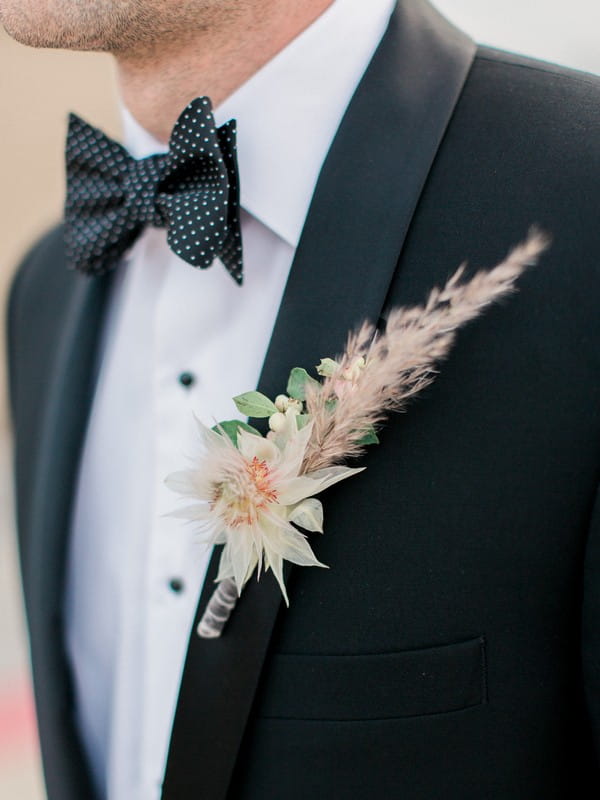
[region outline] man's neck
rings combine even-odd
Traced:
[[[269,2],[259,13],[253,4],[240,4],[240,13],[223,20],[221,26],[216,25],[190,36],[189,40],[163,44],[141,53],[119,53],[116,57],[118,74],[123,100],[130,111],[141,125],[161,142],[167,142],[174,123],[186,104],[199,95],[209,95],[215,108],[306,28],[332,4],[333,0],[281,0],[277,3]]]

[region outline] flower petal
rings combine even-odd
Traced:
[[[229,552],[225,547],[221,554],[218,571],[215,581],[217,583],[228,578],[233,578],[234,576],[232,565],[229,555]]]
[[[365,468],[350,468],[342,466],[333,466],[300,476],[281,483],[277,486],[278,501],[284,505],[294,505],[303,499],[318,493],[332,485],[363,470]]]
[[[202,423],[200,419],[194,414],[194,417],[200,437],[202,443],[207,451],[213,451],[216,449],[221,449],[234,446],[227,436],[216,432]]]
[[[175,472],[169,474],[164,480],[166,486],[173,491],[185,496],[197,496],[197,486],[194,477],[195,473],[194,470],[183,470]]]
[[[313,532],[323,532],[323,507],[321,502],[315,498],[307,498],[289,509],[288,520],[306,530]]]
[[[328,566],[318,561],[306,538],[301,534],[296,531],[294,536],[290,535],[286,536],[284,545],[281,554],[284,559],[301,566],[316,566],[326,568]]]
[[[318,492],[318,484],[304,474],[300,476],[291,478],[283,481],[277,485],[277,499],[280,504],[286,506],[293,506],[308,497]]]
[[[208,504],[204,503],[198,503],[193,505],[187,506],[167,513],[165,516],[179,519],[197,521],[204,523],[212,522],[212,516]]]
[[[242,429],[238,430],[238,448],[240,452],[246,459],[250,460],[255,457],[270,464],[278,460],[279,456],[279,452],[276,446],[269,440],[261,436],[257,436]]]
[[[278,583],[287,607],[289,607],[289,601],[283,575],[283,559],[276,553],[267,551],[265,557],[265,561],[267,568],[271,568]]]
[[[322,469],[307,473],[307,477],[320,482],[323,490],[329,486],[354,474],[360,473],[367,468],[361,467],[356,468],[341,466],[331,466]]]
[[[313,426],[312,422],[307,423],[302,429],[298,430],[295,418],[293,420],[294,430],[293,434],[286,443],[282,454],[280,470],[281,478],[284,479],[296,476],[299,474],[306,448],[312,432]]]
[[[261,518],[261,524],[264,534],[264,547],[266,552],[275,552],[285,559],[302,566],[326,566],[317,560],[305,536],[290,524],[277,518],[271,520],[263,514]]]
[[[222,559],[226,568],[228,573],[232,574],[239,595],[257,563],[257,558],[253,543],[252,537],[247,530],[239,529],[235,531],[235,535],[229,535],[223,551]]]

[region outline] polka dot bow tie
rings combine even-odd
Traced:
[[[70,118],[66,149],[67,191],[65,211],[65,236],[67,260],[70,266],[89,274],[102,274],[114,267],[125,250],[132,245],[145,226],[166,227],[168,244],[173,252],[195,267],[208,268],[218,256],[238,284],[242,284],[242,252],[239,213],[239,187],[237,170],[235,120],[216,129],[209,98],[202,97],[194,100],[182,112],[172,132],[167,153],[136,160],[121,146],[73,114]]]

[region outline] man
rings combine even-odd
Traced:
[[[82,3],[0,0],[0,16],[9,33],[29,44],[110,51],[116,56],[125,110],[126,144],[137,159],[162,150],[183,107],[197,96],[211,96],[218,125],[237,118],[244,281],[240,288],[220,263],[198,271],[170,252],[164,228],[148,225],[108,276],[67,271],[62,230],[52,232],[28,255],[15,281],[9,309],[9,356],[16,448],[20,543],[41,741],[50,799],[307,798],[567,798],[578,792],[575,775],[597,793],[600,737],[600,505],[595,503],[600,464],[599,88],[596,79],[474,46],[422,1],[352,0],[206,0]],[[217,560],[195,544],[193,531],[165,516],[178,502],[162,482],[190,453],[191,410],[206,422],[235,415],[229,398],[257,386],[271,398],[284,390],[290,367],[313,365],[341,350],[347,331],[365,319],[379,320],[393,306],[418,302],[465,258],[478,265],[495,264],[534,222],[553,235],[552,249],[519,283],[519,293],[464,331],[433,387],[402,417],[391,419],[363,462],[366,472],[326,492],[324,536],[312,544],[329,570],[294,569],[289,578],[290,609],[280,608],[280,592],[270,574],[248,584],[221,638],[209,640],[191,634],[212,592]]]

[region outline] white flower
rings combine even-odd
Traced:
[[[275,433],[279,433],[283,432],[286,428],[286,414],[280,411],[270,416],[268,421],[270,430]]]
[[[166,480],[168,487],[196,502],[172,515],[200,523],[200,529],[208,544],[224,544],[217,581],[233,578],[239,595],[255,568],[272,568],[287,604],[288,600],[283,578],[283,559],[305,566],[325,566],[317,560],[306,538],[292,523],[310,531],[322,531],[323,511],[320,501],[311,496],[362,469],[334,466],[306,474],[299,474],[312,428],[309,424],[289,437],[281,447],[271,440],[239,429],[237,449],[227,436],[214,432],[198,421],[203,451],[192,468],[169,475]]]
[[[275,399],[274,403],[278,411],[282,413],[286,411],[289,405],[289,397],[284,394],[279,394]]]
[[[284,450],[291,439],[295,440],[298,434],[298,423],[297,418],[299,414],[297,405],[289,405],[285,413],[278,412],[269,418],[268,423],[270,428],[266,438],[273,442],[280,450]]]

